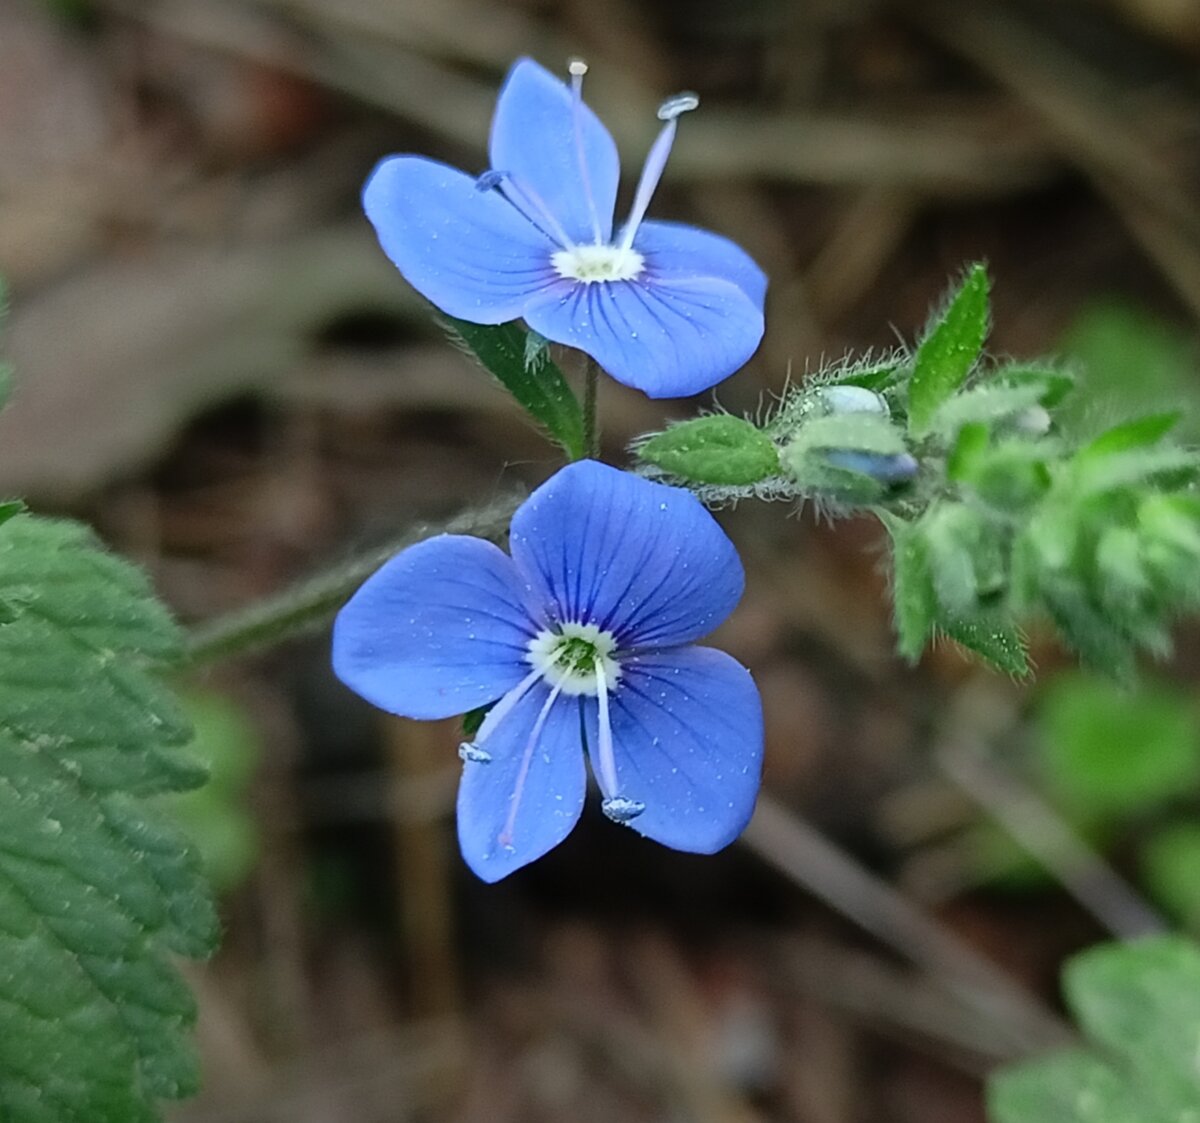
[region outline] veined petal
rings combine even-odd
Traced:
[[[445,313],[477,324],[497,324],[519,318],[529,297],[558,278],[550,261],[557,246],[494,190],[480,190],[471,177],[442,163],[417,156],[398,156],[385,159],[376,167],[363,190],[364,207],[385,252],[410,284]]]
[[[703,505],[688,491],[656,483],[593,461],[579,461],[564,468],[532,494],[512,517],[510,542],[513,559],[542,602],[561,621],[593,624],[616,635],[619,650],[684,644],[709,633],[730,614],[743,593],[744,571],[733,544]]]
[[[720,235],[684,224],[645,219],[639,227],[632,246],[644,256],[648,275],[652,279],[675,281],[709,277],[731,282],[743,291],[753,304],[761,309],[764,303],[767,284],[767,276],[753,259],[734,242]]]
[[[644,810],[627,824],[636,831],[674,849],[712,854],[736,839],[751,818],[760,784],[763,742],[762,707],[757,689],[747,670],[725,653],[705,647],[682,647],[624,660],[621,679],[612,697],[612,735],[620,796],[645,804]],[[595,728],[588,726],[589,744]]]
[[[705,277],[654,277],[648,272],[634,280],[590,283],[558,283],[539,292],[527,304],[523,314],[529,326],[550,340],[580,349],[594,358],[613,378],[654,398],[679,398],[701,393],[736,372],[752,356],[763,336],[763,311],[734,282]]]
[[[606,127],[586,104],[580,106],[581,145],[586,168],[586,183],[580,163],[580,144],[576,142],[572,92],[566,84],[533,60],[526,58],[514,63],[501,90],[492,123],[489,150],[493,169],[511,173],[534,190],[575,242],[593,243],[594,239],[588,193],[590,187],[603,242],[610,240],[620,169],[616,146]]]
[[[458,793],[457,822],[460,847],[467,864],[484,881],[495,882],[546,853],[566,837],[579,819],[586,791],[586,773],[581,741],[579,698],[560,695],[550,704],[539,730],[536,726],[551,696],[547,686],[538,684],[520,701],[487,739],[486,748],[492,758],[487,762],[466,761]]]
[[[409,718],[434,719],[465,713],[500,697],[529,674],[526,646],[539,628],[527,607],[525,586],[509,556],[492,544],[474,537],[439,535],[404,550],[369,578],[337,615],[333,636],[333,664],[336,675],[348,686],[380,709]]]

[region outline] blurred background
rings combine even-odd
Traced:
[[[1108,418],[1163,402],[1200,404],[1200,1],[1173,0],[0,0],[0,270],[10,285],[11,315],[0,346],[17,367],[16,395],[0,422],[0,491],[92,522],[111,546],[143,563],[185,623],[208,621],[424,521],[536,484],[556,467],[555,455],[486,376],[453,348],[378,249],[357,204],[361,182],[382,154],[414,150],[481,172],[494,93],[511,60],[526,53],[558,71],[576,54],[591,63],[587,94],[620,143],[630,192],[666,94],[693,88],[704,104],[686,120],[652,213],[717,229],[745,245],[771,275],[767,338],[752,364],[718,390],[722,406],[749,411],[827,360],[913,338],[950,277],[968,260],[988,259],[995,284],[993,352],[1072,355],[1089,373],[1086,409]],[[1048,1012],[1008,1017],[1025,1001],[1053,1009],[1063,955],[1155,920],[1200,927],[1200,630],[1184,629],[1175,658],[1126,695],[1085,674],[1035,633],[1038,684],[1020,687],[941,646],[911,669],[893,655],[880,528],[748,505],[721,515],[748,565],[747,597],[716,640],[754,670],[767,708],[766,804],[747,841],[712,859],[669,853],[605,822],[594,805],[565,846],[497,887],[476,882],[457,858],[453,833],[456,727],[385,719],[332,679],[325,634],[215,669],[184,684],[214,783],[177,805],[219,888],[227,931],[222,952],[190,976],[200,995],[205,1092],[171,1114],[180,1123],[661,1121],[707,1123],[972,1123],[983,1119],[981,1077],[994,1065],[1054,1036]],[[606,456],[619,461],[630,438],[708,403],[655,403],[608,381],[600,389]],[[971,957],[986,955],[1029,997],[990,1008],[962,980],[1013,997]]]

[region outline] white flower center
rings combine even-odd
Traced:
[[[638,277],[644,269],[644,258],[637,250],[621,246],[597,244],[582,244],[559,250],[552,255],[552,263],[559,276],[587,284],[600,282],[627,281]]]
[[[597,695],[601,692],[597,666],[602,667],[606,685],[614,685],[620,675],[620,666],[611,655],[617,645],[614,635],[591,624],[565,623],[559,631],[543,630],[528,645],[527,660],[531,666],[547,683],[568,695]]]

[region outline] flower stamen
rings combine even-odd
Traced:
[[[645,162],[628,219],[623,230],[620,246],[622,250],[630,250],[635,236],[663,173],[677,130],[677,119],[684,113],[696,109],[699,105],[699,97],[695,93],[683,92],[666,99],[659,107],[657,115],[665,124],[652,146]]]
[[[476,178],[476,188],[481,191],[499,189],[504,198],[527,220],[558,245],[565,248],[571,246],[572,242],[561,225],[537,192],[510,172],[501,170],[489,170]]]
[[[529,690],[542,676],[542,672],[535,669],[518,684],[506,693],[487,713],[472,742],[462,742],[458,750],[460,759],[467,762],[488,763],[492,760],[491,755],[484,747],[484,743]]]
[[[603,813],[612,820],[621,823],[627,823],[641,814],[645,809],[645,804],[641,801],[620,795],[613,742],[607,676],[602,658],[597,658],[594,663],[597,686],[598,708],[598,737],[596,770],[597,782],[604,797],[601,805]]]
[[[509,813],[504,826],[498,837],[498,844],[509,849],[514,848],[514,833],[516,820],[535,749],[552,707],[562,690],[562,685],[558,684],[552,689],[535,722],[525,746],[510,803]]]
[[[583,78],[589,69],[587,63],[581,59],[571,59],[568,68],[571,76],[572,94],[572,118],[575,150],[583,189],[589,213],[595,246],[603,243],[600,224],[586,156],[583,135],[583,109],[582,92]]]

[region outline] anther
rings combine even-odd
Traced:
[[[492,757],[489,752],[475,744],[468,742],[464,742],[459,745],[458,752],[459,757],[465,762],[481,763],[485,764],[492,762]]]
[[[580,58],[571,58],[568,63],[568,70],[572,78],[581,78],[587,74],[589,68],[587,62]]]
[[[620,796],[602,800],[601,806],[603,813],[611,820],[618,823],[627,823],[641,815],[645,811],[646,803],[627,797]]]
[[[506,176],[505,172],[494,170],[489,170],[477,177],[475,184],[476,189],[482,192],[492,190],[500,186]]]
[[[697,109],[700,103],[700,97],[694,92],[686,91],[675,94],[663,101],[657,110],[657,118],[663,121],[673,120],[682,114]]]

